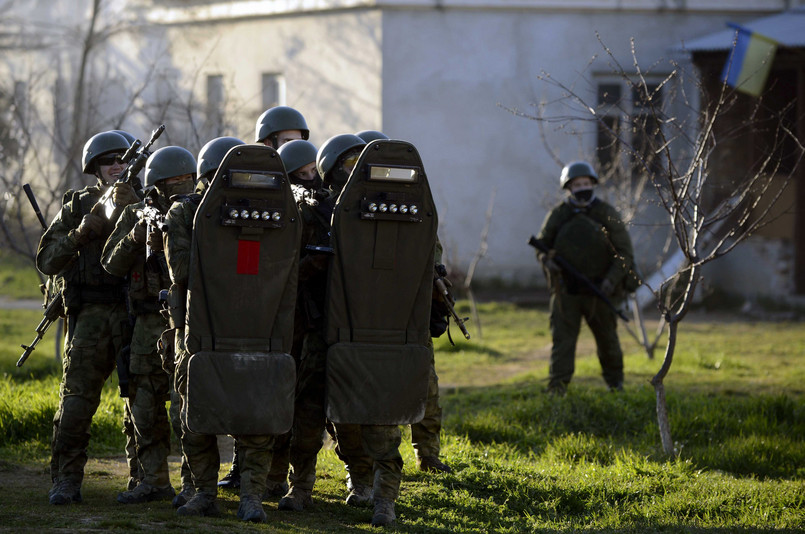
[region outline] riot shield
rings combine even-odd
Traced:
[[[333,213],[331,235],[334,256],[328,276],[327,317],[327,417],[337,423],[393,425],[415,423],[424,417],[431,354],[428,348],[435,245],[438,220],[427,178],[418,152],[411,143],[395,140],[376,140],[365,147],[337,202]]]
[[[182,413],[189,429],[197,433],[243,435],[281,434],[292,426],[296,372],[291,350],[301,228],[299,215],[281,159],[274,149],[260,145],[240,145],[227,153],[196,212],[192,237],[185,341],[189,353],[186,413]]]

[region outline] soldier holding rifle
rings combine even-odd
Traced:
[[[623,390],[623,356],[617,333],[617,311],[612,302],[624,298],[624,284],[633,266],[633,250],[631,240],[624,224],[615,208],[595,196],[595,188],[599,177],[590,164],[581,161],[571,163],[563,168],[559,185],[568,192],[566,199],[551,210],[544,221],[538,237],[532,244],[537,248],[537,256],[542,263],[551,289],[550,322],[553,341],[550,363],[548,393],[564,395],[573,375],[576,345],[583,316],[594,335],[604,380],[612,391]]]
[[[124,280],[103,270],[100,259],[102,248],[115,223],[92,209],[111,183],[115,183],[111,198],[119,206],[139,201],[139,196],[131,185],[116,181],[127,171],[123,156],[131,146],[125,137],[115,132],[102,132],[87,140],[83,152],[83,173],[96,177],[96,183],[72,193],[41,238],[36,257],[37,268],[45,275],[62,277],[64,281],[63,299],[67,318],[67,347],[64,356],[59,405],[54,418],[51,464],[52,487],[49,493],[50,504],[61,505],[82,501],[81,490],[92,418],[99,404],[102,387],[115,367],[116,357],[126,343],[128,320],[123,291]]]

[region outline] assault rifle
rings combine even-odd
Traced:
[[[149,149],[153,144],[165,130],[164,124],[153,130],[149,141],[143,146],[140,140],[136,140],[121,158],[122,162],[129,164],[123,175],[116,181],[126,183],[131,183],[138,175],[144,166],[150,154]],[[112,198],[113,191],[113,187],[110,186],[93,207],[91,211],[94,214],[99,214],[102,209],[107,219],[111,219],[117,207]]]
[[[152,199],[147,197],[145,200],[145,204],[140,213],[140,220],[146,224],[147,230],[146,236],[150,235],[154,228],[162,232],[166,231],[165,215],[161,213],[153,203]],[[146,239],[146,260],[151,257],[153,252],[148,244]]]
[[[562,257],[554,254],[552,258],[557,265],[568,274],[576,279],[598,297],[622,319],[629,323],[629,319],[622,310],[618,309],[596,284],[576,269]],[[529,240],[528,244],[544,254],[549,254],[550,248],[532,235]]]
[[[455,300],[449,289],[452,285],[450,281],[446,278],[446,269],[444,265],[439,264],[434,267],[434,285],[440,296],[441,300],[449,312],[457,326],[458,326],[466,339],[470,340],[470,335],[464,323],[469,320],[469,317],[462,319],[456,312],[454,306]]]
[[[61,290],[50,296],[50,284],[46,284],[41,286],[45,298],[43,317],[36,329],[36,338],[28,345],[21,344],[21,348],[25,349],[23,353],[15,365],[20,368],[28,358],[51,325],[65,314],[63,302],[63,298]],[[23,188],[35,213],[43,229],[47,230],[47,225],[38,205],[38,203],[29,184],[24,184]]]

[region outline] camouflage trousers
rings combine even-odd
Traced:
[[[374,498],[394,501],[398,497],[402,476],[403,461],[399,451],[401,440],[400,426],[394,425],[374,425],[334,424],[337,443],[336,452],[345,463],[353,485],[361,485],[373,488]]]
[[[181,459],[180,476],[182,489],[189,488],[194,488],[191,472],[186,457],[181,450],[182,442],[181,408],[182,404],[181,397],[174,386],[175,375],[169,375],[170,393],[170,404],[169,413],[170,425],[179,444]]]
[[[63,371],[59,394],[59,406],[54,416],[50,468],[53,482],[68,480],[80,485],[83,480],[92,419],[100,403],[101,393],[105,382],[115,368],[116,355],[127,341],[123,339],[128,329],[128,316],[123,302],[112,304],[85,304],[78,313],[69,317],[68,322],[69,339],[62,363]]]
[[[189,355],[184,347],[184,330],[177,330],[176,339],[176,363],[175,386],[181,398],[182,441],[182,449],[192,475],[194,486],[197,492],[212,495],[217,495],[218,474],[220,467],[220,457],[216,435],[194,433],[186,426],[187,392],[187,370]],[[241,495],[257,495],[261,500],[266,488],[266,482],[271,462],[274,436],[234,436],[238,443],[238,451],[240,455]]]
[[[325,363],[327,346],[320,332],[310,332],[305,336],[298,368],[290,458],[292,471],[289,477],[291,486],[312,491],[316,478],[316,469],[317,455],[323,444],[323,433],[325,429]]]
[[[623,355],[617,333],[617,316],[600,298],[590,294],[569,294],[563,291],[559,291],[552,294],[550,302],[550,323],[553,342],[550,359],[549,386],[565,386],[570,383],[575,369],[575,354],[582,318],[585,319],[596,341],[598,358],[602,368],[603,377],[608,385],[614,387],[623,382]]]
[[[157,487],[164,487],[170,484],[167,459],[170,451],[170,427],[166,407],[170,392],[169,377],[161,368],[152,374],[133,374],[130,383],[130,394],[127,400],[132,415],[138,460],[143,472],[142,481]]]
[[[439,393],[438,376],[435,370],[435,359],[432,341],[429,345],[431,359],[431,363],[428,381],[428,395],[425,408],[424,418],[420,422],[410,425],[412,442],[415,453],[418,458],[429,456],[440,456],[440,436],[442,416],[442,409],[439,403]]]

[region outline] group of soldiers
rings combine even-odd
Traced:
[[[148,151],[159,131],[146,146],[119,129],[97,133],[85,143],[82,168],[97,183],[65,194],[62,207],[41,238],[36,260],[38,269],[61,289],[68,326],[59,404],[53,423],[50,504],[80,503],[90,426],[105,382],[117,366],[124,412],[129,481],[116,500],[124,504],[171,500],[179,515],[216,516],[218,489],[240,489],[239,520],[265,522],[264,500],[279,496],[278,510],[302,511],[312,504],[317,455],[328,432],[346,469],[347,505],[373,508],[372,526],[393,525],[402,472],[400,424],[409,424],[420,470],[450,472],[439,459],[441,418],[431,336],[440,335],[445,316],[431,305],[433,272],[441,257],[430,190],[413,146],[373,131],[335,135],[318,148],[310,142],[308,125],[299,111],[282,105],[268,109],[257,119],[254,144],[232,137],[219,137],[207,142],[197,155],[178,145]],[[362,311],[349,280],[367,248],[378,279],[390,291],[410,287],[412,314],[395,320],[402,329],[372,322],[396,305]],[[362,212],[354,221],[375,221],[379,238],[373,247],[340,236],[336,223],[347,183],[360,187],[353,171],[363,161],[367,187],[358,194]],[[172,430],[181,442],[181,490],[172,487],[168,465]],[[219,483],[219,434],[234,437],[232,468]],[[413,245],[413,275],[400,278],[400,257],[392,250],[400,231],[400,242]],[[236,264],[231,273],[209,258],[230,255]],[[402,373],[386,384],[377,365]],[[376,365],[366,350],[391,355]],[[215,402],[217,387],[230,388]],[[371,193],[378,183],[389,191]],[[343,218],[353,215],[345,203]]]

